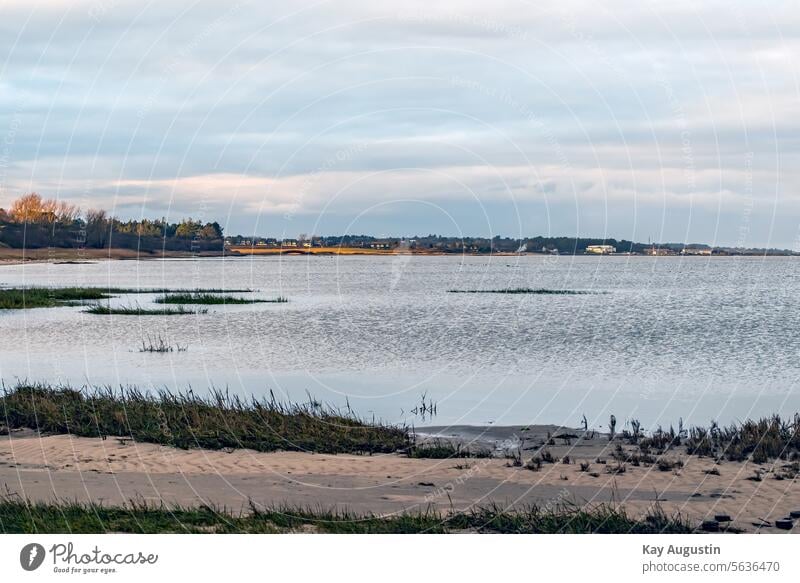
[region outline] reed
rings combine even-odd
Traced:
[[[160,335],[152,337],[148,335],[146,339],[143,339],[139,350],[140,353],[170,353],[174,351],[181,352],[186,352],[189,346],[177,344],[174,346],[165,338]]]
[[[71,287],[67,288],[12,288],[0,289],[0,310],[25,309],[48,307],[53,307],[79,301],[107,299],[111,297],[108,293],[99,289]]]
[[[687,452],[694,455],[723,458],[733,461],[750,460],[755,463],[765,463],[771,459],[800,460],[800,414],[796,414],[789,420],[783,419],[778,415],[756,420],[749,420],[726,427],[721,427],[713,422],[709,428],[693,427],[689,429],[686,441]]]
[[[565,290],[541,288],[533,288],[519,287],[521,288],[497,289],[485,289],[487,290],[473,289],[459,290],[455,289],[447,290],[450,293],[485,294],[521,294],[544,295],[588,295],[602,293],[597,291],[575,290]]]
[[[108,299],[114,296],[125,294],[170,293],[177,292],[191,294],[244,293],[254,291],[249,289],[215,289],[217,288],[185,290],[165,288],[131,288],[109,287],[63,287],[59,288],[37,287],[25,287],[23,288],[0,288],[0,310],[7,309],[26,309],[65,306],[76,302]]]
[[[153,308],[146,308],[139,306],[127,306],[113,307],[106,305],[96,304],[83,311],[86,313],[100,315],[127,315],[142,316],[153,315],[166,316],[177,315],[204,314],[208,313],[208,309],[190,309],[180,305],[175,307]]]
[[[262,451],[308,451],[324,453],[386,453],[405,449],[409,444],[407,428],[367,422],[349,413],[345,414],[314,401],[306,404],[285,404],[274,400],[245,399],[216,390],[205,399],[192,392],[174,393],[164,390],[154,393],[146,393],[134,387],[115,390],[108,388],[73,389],[64,387],[54,388],[39,384],[20,384],[11,389],[3,388],[0,412],[8,429],[29,428],[43,433],[70,434],[86,437],[120,437],[183,448],[202,448],[213,449],[246,448]]]
[[[238,296],[222,295],[214,293],[190,292],[188,293],[172,293],[156,298],[154,302],[160,304],[196,304],[213,305],[236,304],[277,303],[288,303],[288,298],[281,296],[270,299],[249,298]]]

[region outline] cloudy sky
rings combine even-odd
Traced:
[[[118,216],[218,219],[229,233],[276,235],[359,233],[409,235],[435,232],[452,235],[572,235],[800,248],[800,91],[800,10],[790,1],[470,1],[256,1],[0,0],[0,207],[26,191],[112,210]]]

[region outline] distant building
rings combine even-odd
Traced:
[[[681,250],[681,255],[712,255],[712,248],[685,248]]]
[[[593,254],[611,254],[616,253],[616,247],[609,245],[590,245],[586,247],[586,253]]]
[[[658,256],[670,256],[677,255],[677,253],[674,249],[651,246],[644,251],[645,255]]]

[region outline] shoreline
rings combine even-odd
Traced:
[[[104,249],[43,248],[33,249],[16,249],[4,247],[0,247],[0,266],[7,265],[34,264],[42,263],[61,264],[73,264],[90,263],[106,260],[148,260],[155,259],[178,258],[217,257],[227,256],[222,252],[199,252],[195,253],[182,251],[144,252],[133,249],[118,248]]]
[[[11,265],[48,263],[53,264],[73,264],[90,263],[106,260],[138,260],[216,258],[284,257],[292,256],[307,257],[333,257],[344,256],[389,257],[405,256],[428,257],[584,257],[646,258],[650,259],[677,258],[686,259],[753,258],[763,259],[796,257],[792,255],[773,254],[731,255],[665,255],[657,256],[641,254],[594,254],[588,253],[555,255],[529,252],[522,253],[508,252],[482,253],[467,252],[451,253],[427,250],[413,251],[401,251],[354,248],[331,248],[322,250],[278,249],[233,249],[227,248],[223,251],[205,251],[201,252],[181,251],[160,251],[148,252],[125,248],[95,249],[53,248],[19,249],[0,246],[0,266]]]
[[[545,464],[538,472],[511,466],[506,458],[471,459],[412,459],[396,453],[371,455],[325,454],[302,452],[260,452],[244,449],[225,450],[179,449],[169,446],[123,440],[40,434],[27,430],[0,437],[0,485],[9,494],[37,504],[67,501],[116,507],[137,500],[148,504],[197,508],[208,506],[236,511],[254,505],[260,508],[313,508],[352,513],[357,516],[390,516],[427,511],[444,512],[468,512],[473,508],[497,505],[513,513],[532,506],[547,509],[566,507],[589,509],[602,505],[613,505],[639,521],[656,507],[669,516],[678,514],[696,526],[720,514],[730,514],[731,522],[720,526],[748,532],[780,533],[774,522],[800,507],[800,485],[796,480],[748,479],[765,464],[722,461],[683,455],[680,469],[666,471],[629,465],[624,473],[608,472],[614,462],[597,463],[598,451],[607,451],[612,444],[602,441],[586,446],[572,445],[569,450],[552,449],[556,456],[570,450],[570,463]],[[590,463],[594,472],[582,471],[580,462]]]

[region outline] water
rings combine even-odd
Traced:
[[[427,422],[411,413],[424,393],[439,405],[435,423],[578,423],[585,412],[592,425],[603,425],[611,412],[621,419],[638,416],[648,427],[658,423],[728,421],[749,416],[800,410],[797,386],[800,368],[800,283],[794,258],[521,257],[348,256],[102,262],[85,265],[34,264],[0,267],[0,285],[48,285],[254,288],[260,297],[288,296],[291,303],[209,307],[209,314],[186,316],[102,316],[86,314],[78,307],[0,312],[0,376],[7,385],[21,379],[78,385],[132,385],[203,391],[212,386],[244,395],[266,395],[270,389],[283,398],[305,399],[307,392],[322,400],[390,421]],[[495,289],[510,287],[557,288],[609,292],[589,295],[451,294],[450,289]],[[138,353],[142,337],[160,335],[189,348],[187,352],[162,354]],[[113,303],[149,305],[155,295],[121,297]]]

